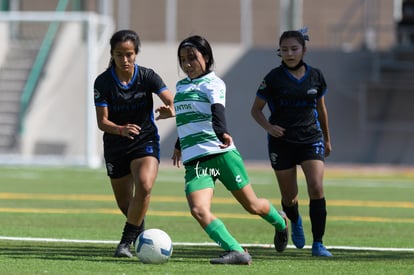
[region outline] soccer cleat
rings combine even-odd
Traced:
[[[130,250],[130,244],[126,243],[119,243],[119,244],[115,252],[114,257],[125,257],[132,258],[133,256]]]
[[[284,218],[286,226],[285,229],[279,231],[275,229],[274,241],[274,245],[277,252],[282,252],[286,249],[288,242],[288,226],[286,214],[282,211],[280,211],[279,214]]]
[[[312,256],[327,257],[331,257],[332,255],[321,242],[314,242],[312,246]]]
[[[224,254],[217,258],[211,259],[210,262],[212,264],[231,264],[246,265],[250,265],[252,261],[252,259],[250,255],[246,250],[245,252],[233,251],[228,251]]]
[[[291,235],[292,241],[296,247],[300,249],[304,247],[305,243],[305,236],[303,231],[302,222],[301,216],[300,215],[296,223],[291,222]]]

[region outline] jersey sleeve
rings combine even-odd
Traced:
[[[156,72],[151,69],[147,69],[146,71],[146,75],[148,82],[148,87],[151,93],[154,93],[158,95],[165,90],[167,90],[167,86],[166,85],[162,79]]]
[[[225,106],[226,100],[226,86],[224,82],[220,79],[214,79],[216,80],[206,84],[205,88],[207,92],[206,94],[208,95],[211,105],[216,104],[220,104],[224,106]]]
[[[319,70],[317,70],[318,77],[319,81],[319,85],[318,89],[317,98],[318,99],[322,97],[326,94],[328,89],[327,90],[327,85],[324,77],[321,71]]]
[[[266,87],[267,89],[266,80],[267,79],[263,79],[258,88],[257,93],[256,91],[256,96],[266,101],[267,101],[267,92]]]
[[[97,77],[94,83],[94,102],[96,107],[107,107],[108,105],[107,95],[105,87],[106,87],[103,75],[101,75]]]
[[[272,69],[271,71],[266,74],[256,91],[256,96],[264,100],[265,101],[269,101],[271,97],[271,94],[272,90],[271,86],[274,86],[274,80],[277,79],[276,73],[276,69]]]

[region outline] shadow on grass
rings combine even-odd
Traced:
[[[98,245],[94,244],[90,245],[80,244],[32,243],[23,242],[21,243],[7,243],[0,242],[0,256],[17,259],[30,259],[53,260],[70,260],[98,262],[136,263],[135,259],[123,258],[114,258],[113,256],[116,246],[112,245]],[[380,261],[384,262],[407,261],[411,262],[414,256],[413,252],[381,251],[339,250],[331,250],[334,256],[333,258],[312,257],[309,249],[288,249],[282,253],[278,253],[273,248],[250,247],[248,250],[254,261],[296,261],[323,260],[341,262],[339,261],[361,262]],[[224,252],[218,247],[186,246],[174,246],[173,256],[170,261],[178,263],[183,262],[188,263],[195,262],[199,263],[203,261],[207,262],[212,258],[217,257]]]
[[[89,245],[81,244],[83,245],[64,244],[66,245],[50,243],[34,244],[27,245],[27,243],[13,243],[13,245],[5,246],[0,242],[0,256],[18,259],[31,259],[54,260],[67,260],[100,261],[98,262],[108,261],[121,262],[125,260],[131,260],[129,259],[121,259],[112,257],[115,250],[116,246]]]
[[[319,261],[317,260],[338,261],[356,261],[360,262],[369,261],[381,261],[385,262],[390,261],[390,262],[401,261],[412,261],[414,254],[413,252],[389,251],[368,251],[346,250],[330,250],[335,257],[312,257],[310,249],[288,249],[282,253],[276,252],[273,248],[251,247],[248,250],[254,261],[293,261],[302,260],[307,261],[312,260]],[[208,260],[219,256],[223,252],[220,248],[188,246],[175,247],[173,255],[174,261],[184,261],[188,262],[193,260],[198,262],[202,259]]]

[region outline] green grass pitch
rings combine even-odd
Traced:
[[[288,250],[279,254],[271,247],[274,230],[260,218],[247,214],[218,181],[212,211],[222,219],[228,228],[240,243],[245,244],[253,259],[252,266],[211,266],[208,260],[222,253],[221,249],[211,241],[189,213],[183,190],[183,170],[162,164],[152,195],[151,205],[147,217],[147,228],[159,228],[167,232],[174,242],[174,251],[169,263],[160,265],[144,265],[136,259],[117,259],[112,256],[125,221],[116,206],[108,179],[103,169],[93,170],[78,168],[54,168],[0,167],[0,274],[228,274],[232,272],[239,274],[411,274],[414,270],[414,171],[407,169],[347,169],[327,168],[325,179],[325,190],[328,208],[328,220],[324,242],[335,257],[324,259],[312,257],[310,251],[311,238],[306,187],[302,174],[298,177],[300,189],[300,206],[307,242],[304,249],[294,249],[290,240]],[[269,167],[247,166],[251,181],[258,196],[267,198],[280,210],[280,195],[273,173]]]

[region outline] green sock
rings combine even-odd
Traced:
[[[220,219],[214,219],[210,224],[209,223],[205,229],[206,232],[212,240],[213,240],[221,247],[226,251],[234,250],[237,251],[244,252],[243,248],[240,245],[234,237],[229,233],[227,229],[223,223]]]
[[[261,217],[276,227],[276,230],[282,230],[286,228],[286,224],[284,219],[283,218],[274,207],[273,205],[270,205],[270,210],[268,214],[264,216]]]

